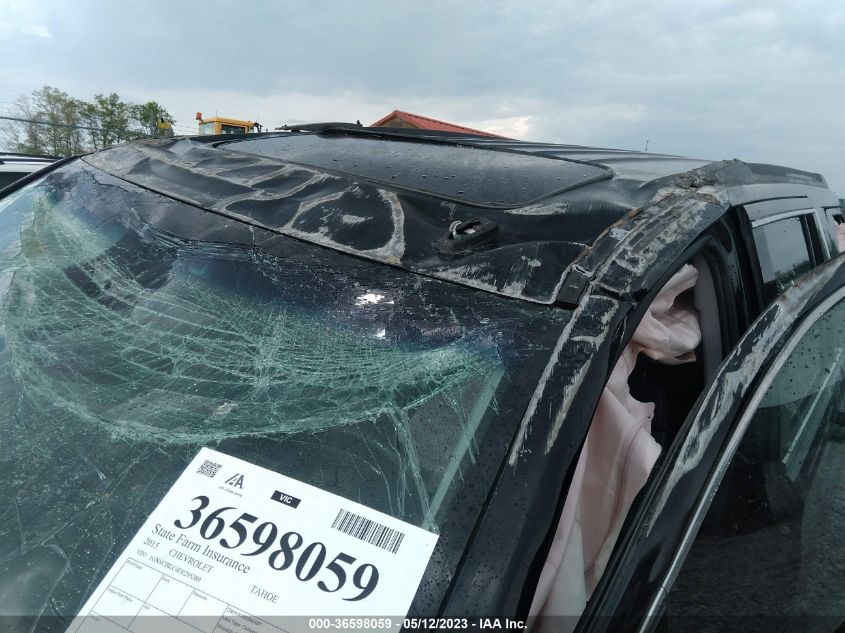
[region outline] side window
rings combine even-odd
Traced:
[[[754,226],[753,233],[763,279],[764,294],[767,301],[773,300],[798,278],[812,269],[815,264],[821,263],[822,258],[814,255],[814,251],[820,252],[814,218],[812,212],[776,220],[760,222]]]
[[[668,631],[700,630],[708,622],[721,631],[746,631],[752,621],[748,616],[770,616],[789,619],[793,626],[783,630],[834,631],[845,619],[845,542],[842,538],[845,523],[845,300],[841,300],[811,325],[781,365],[760,402],[720,485],[667,601]],[[779,630],[772,621],[769,630]]]
[[[222,124],[221,129],[221,134],[240,134],[246,132],[246,128],[242,126],[233,125],[227,124]]]
[[[0,172],[0,189],[5,187],[26,175],[26,173],[14,172]]]
[[[824,208],[826,219],[830,228],[835,236],[837,249],[833,252],[838,253],[845,252],[845,210],[838,208]]]

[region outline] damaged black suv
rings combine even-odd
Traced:
[[[836,198],[820,175],[781,167],[430,132],[329,125],[277,133],[170,139],[129,144],[55,164],[52,170],[6,188],[0,196],[0,474],[0,617],[14,630],[64,630],[198,451],[205,446],[352,501],[439,536],[408,610],[389,614],[410,629],[438,625],[429,616],[473,628],[480,617],[497,617],[541,630],[749,630],[758,615],[833,631],[845,618],[843,523],[845,267],[840,252],[843,219]],[[344,562],[313,554],[311,567],[295,565],[298,580],[312,573],[329,601],[328,569],[340,580]],[[367,593],[390,585],[361,566],[348,581]],[[673,344],[676,326],[692,335],[685,347]],[[260,548],[270,529],[247,532]],[[197,539],[218,539],[206,520]]]

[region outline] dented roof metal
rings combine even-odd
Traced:
[[[144,510],[158,501],[191,443],[218,441],[253,448],[269,468],[291,463],[321,482],[344,482],[344,473],[323,467],[327,458],[357,469],[349,455],[384,450],[390,469],[376,469],[366,490],[421,524],[430,523],[437,503],[410,503],[425,493],[427,472],[443,472],[441,440],[447,430],[462,438],[476,409],[461,397],[437,398],[443,390],[481,375],[500,424],[475,449],[481,469],[463,471],[471,494],[459,498],[466,512],[442,529],[440,556],[427,572],[413,614],[520,613],[519,587],[534,588],[534,561],[556,516],[549,496],[561,498],[619,344],[636,325],[637,306],[698,237],[735,205],[780,195],[811,197],[825,182],[816,174],[737,161],[716,162],[612,150],[507,141],[420,131],[326,130],[319,133],[161,140],[120,146],[83,158],[112,177],[79,163],[57,170],[49,197],[20,207],[12,220],[33,216],[25,245],[39,257],[10,259],[26,271],[14,278],[14,300],[7,303],[5,354],[16,359],[7,373],[8,422],[4,428],[32,490],[31,498],[9,505],[11,559],[4,577],[21,584],[16,593],[32,614],[71,612],[113,553],[127,543]],[[525,191],[505,191],[510,200],[456,200],[459,182],[529,164],[560,169],[563,180],[533,182]],[[497,239],[453,256],[436,247],[453,222],[480,216],[498,224]],[[403,270],[538,303],[566,304],[571,310],[529,305],[406,274]],[[352,137],[383,144],[383,155],[364,165],[349,143]],[[440,187],[421,185],[425,161],[451,178]],[[50,373],[56,348],[85,371]],[[425,456],[435,466],[422,470],[417,436],[437,439]],[[171,269],[183,279],[148,299],[146,288],[159,288]],[[83,446],[59,461],[43,446]],[[76,214],[93,216],[95,232],[66,220]],[[407,400],[424,409],[411,434]],[[430,387],[434,395],[400,394],[403,385]],[[379,422],[362,434],[349,420],[371,418]],[[339,330],[348,312],[359,318],[359,330]],[[512,392],[492,396],[502,378],[515,379]],[[316,453],[330,447],[323,433],[338,433],[337,453]],[[322,416],[299,404],[316,392]],[[85,398],[66,396],[77,380],[86,382]],[[394,162],[405,167],[404,179],[389,179]],[[249,309],[218,288],[224,281]],[[309,442],[281,442],[290,431]],[[338,251],[392,266],[372,266]],[[285,299],[294,299],[301,311],[284,310]],[[155,424],[133,425],[155,411]],[[140,186],[190,206],[139,191]],[[114,245],[98,235],[122,236]],[[482,495],[494,475],[495,491]],[[129,343],[135,355],[121,355]]]
[[[637,215],[639,210],[651,206],[664,187],[677,186],[693,190],[706,185],[738,186],[767,182],[792,182],[826,187],[822,176],[796,170],[730,161],[718,162],[638,152],[534,143],[430,131],[327,128],[315,132],[170,139],[122,145],[85,157],[86,162],[122,179],[241,222],[335,250],[513,298],[552,305],[572,283],[573,266],[590,254],[596,239],[614,225]],[[478,216],[497,225],[496,239],[467,251],[449,255],[436,247],[456,222],[468,222]]]

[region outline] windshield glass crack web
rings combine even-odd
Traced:
[[[408,278],[407,273],[365,263],[348,264],[349,256],[319,251],[319,256],[269,254],[254,247],[188,241],[153,228],[141,219],[151,206],[184,205],[160,198],[85,166],[64,168],[0,203],[0,398],[2,405],[2,476],[10,483],[0,500],[0,614],[71,614],[200,447],[211,446],[437,532],[462,486],[490,480],[498,460],[483,468],[477,464],[483,439],[503,456],[512,425],[496,422],[503,413],[499,392],[511,383],[509,362],[540,353],[549,346],[529,340],[521,327],[545,308],[510,307],[499,317],[483,301],[476,304],[442,291],[443,282]],[[444,560],[451,567],[460,555],[460,540]],[[551,337],[560,329],[525,326],[525,333],[548,331]]]

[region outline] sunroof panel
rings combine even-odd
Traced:
[[[502,207],[522,206],[559,191],[572,188],[608,176],[608,170],[602,167],[552,158],[449,144],[401,140],[364,138],[345,135],[290,134],[228,143],[220,148],[255,154],[349,175],[404,189],[414,190],[472,205]]]

